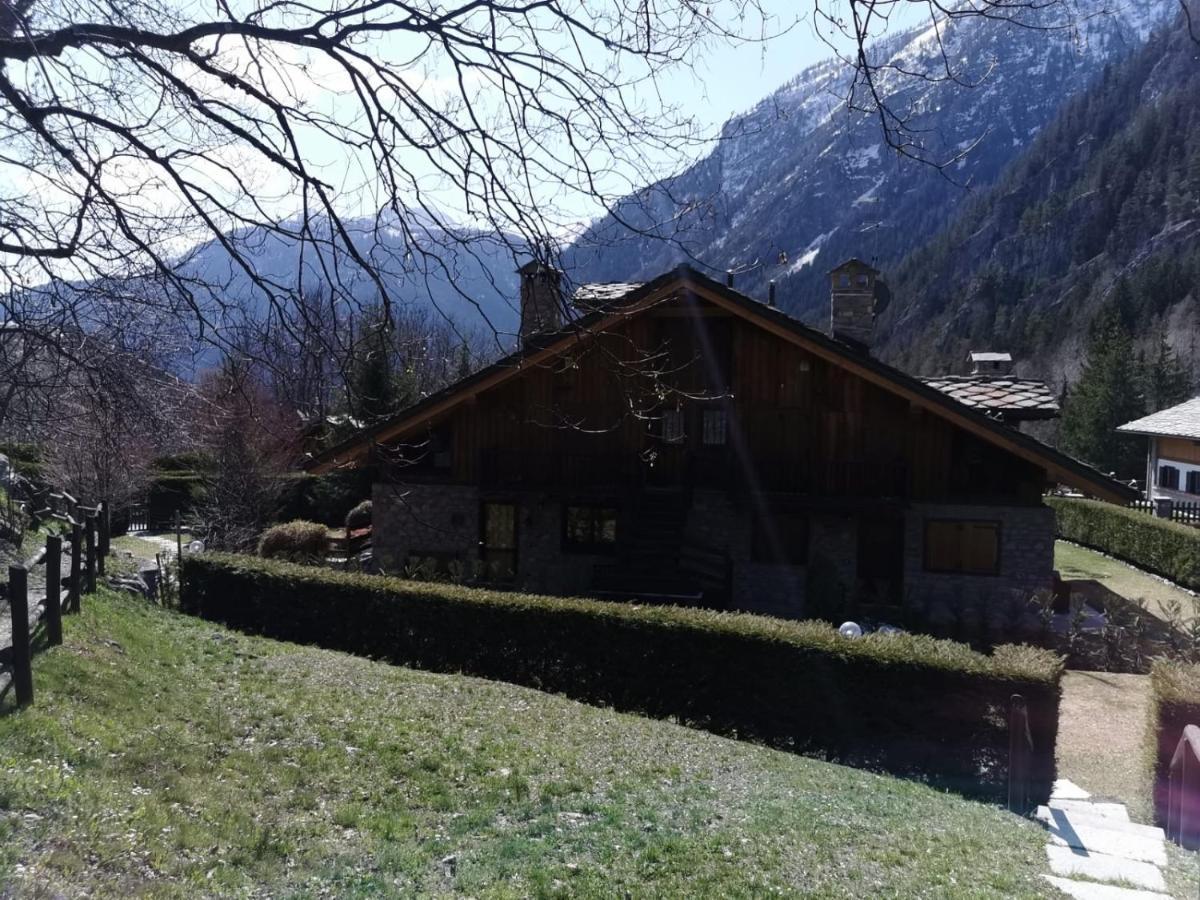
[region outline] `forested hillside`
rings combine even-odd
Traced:
[[[1198,354],[1197,287],[1200,283],[1200,49],[1182,22],[1153,37],[1145,49],[1120,65],[1109,66],[1095,87],[1071,101],[992,190],[973,200],[930,244],[911,254],[890,275],[895,302],[884,315],[882,354],[910,370],[927,372],[958,364],[969,347],[1003,348],[1013,352],[1023,373],[1045,376],[1061,384],[1079,380],[1090,328],[1102,310],[1112,311],[1131,341],[1128,353],[1154,357],[1164,339],[1190,366]]]
[[[873,261],[887,271],[943,228],[956,210],[998,179],[1066,103],[1140,48],[1154,26],[1167,22],[1176,7],[1161,0],[1137,0],[1114,7],[1111,15],[1082,17],[1072,29],[1037,30],[970,17],[944,20],[937,29],[920,29],[890,37],[873,52],[895,70],[936,71],[941,53],[953,61],[958,81],[916,82],[888,73],[880,84],[890,105],[911,114],[910,128],[921,136],[930,159],[952,162],[943,170],[902,157],[886,144],[877,116],[848,109],[844,102],[852,70],[833,59],[815,66],[726,125],[715,151],[690,169],[626,198],[613,215],[594,224],[568,255],[569,271],[578,280],[632,280],[652,277],[685,259],[716,274],[735,268],[739,289],[765,297],[767,279],[776,279],[780,305],[812,322],[827,318],[828,289],[823,272],[852,255]]]

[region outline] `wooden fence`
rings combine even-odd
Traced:
[[[105,561],[110,549],[109,511],[107,501],[89,508],[64,492],[49,495],[50,505],[27,513],[35,521],[52,519],[60,523],[62,531],[47,535],[45,544],[23,564],[10,566],[6,591],[11,613],[11,646],[0,650],[0,659],[10,668],[15,699],[19,707],[33,702],[32,651],[32,625],[40,620],[44,621],[48,646],[62,644],[62,613],[80,612],[82,595],[95,592],[98,577],[105,575]],[[30,616],[29,573],[39,567],[45,567],[45,597],[34,605],[37,616]],[[69,566],[64,579],[63,564],[64,538],[69,552]]]
[[[1128,504],[1128,508],[1154,516],[1167,519],[1194,527],[1200,527],[1200,501],[1180,501],[1174,500],[1158,501],[1143,499],[1132,501]]]

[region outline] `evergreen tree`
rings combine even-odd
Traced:
[[[1156,353],[1146,364],[1144,375],[1144,393],[1147,413],[1155,412],[1179,404],[1190,398],[1192,394],[1192,381],[1191,374],[1183,364],[1168,343],[1165,334],[1160,334],[1159,344]]]
[[[1083,371],[1077,383],[1072,386],[1063,413],[1061,432],[1063,445],[1066,450],[1103,470],[1124,478],[1135,478],[1144,468],[1144,447],[1139,437],[1116,434],[1116,427],[1144,415],[1144,399],[1141,392],[1141,379],[1131,339],[1115,303],[1110,302],[1097,316],[1091,327]]]
[[[397,410],[403,403],[399,382],[394,371],[392,331],[391,324],[382,306],[376,306],[366,310],[356,333],[346,380],[349,411],[353,418],[364,423],[374,422]]]

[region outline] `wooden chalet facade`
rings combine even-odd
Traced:
[[[869,355],[875,270],[855,260],[834,270],[830,336],[685,267],[643,285],[585,286],[575,300],[591,307],[561,325],[557,273],[532,265],[522,272],[522,349],[310,461],[310,472],[371,464],[378,472],[374,495],[375,556],[384,571],[399,573],[418,559],[449,569],[482,565],[488,578],[539,592],[673,597],[796,616],[803,615],[807,591],[836,591],[887,604],[913,593],[953,597],[1041,589],[1051,582],[1054,522],[1041,497],[1048,484],[1065,483],[1094,496],[1124,502],[1132,492],[1121,484]]]

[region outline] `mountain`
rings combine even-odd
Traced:
[[[767,279],[776,279],[781,306],[813,322],[827,315],[828,292],[823,272],[846,258],[857,255],[887,269],[940,230],[958,207],[994,181],[1053,119],[1064,103],[1142,46],[1152,30],[1178,8],[1169,2],[1136,0],[1111,14],[1082,19],[1075,28],[1040,31],[974,17],[944,20],[938,27],[905,32],[880,43],[875,53],[888,65],[879,82],[890,106],[913,113],[909,129],[923,137],[928,159],[958,159],[944,171],[900,156],[886,145],[877,116],[850,110],[845,101],[852,72],[837,60],[815,65],[744,114],[727,123],[715,151],[684,172],[630,196],[584,234],[570,251],[571,275],[578,281],[634,280],[652,276],[687,258],[715,272],[736,269],[738,288],[765,296]],[[896,76],[895,70],[935,71],[943,51],[963,83],[919,83]]]
[[[908,254],[892,273],[894,305],[882,315],[880,353],[915,371],[928,371],[961,358],[968,349],[987,345],[1015,353],[1024,372],[1067,384],[1079,375],[1088,325],[1100,310],[1112,306],[1134,338],[1135,348],[1152,357],[1164,337],[1185,362],[1200,363],[1200,46],[1181,21],[1153,36],[1145,48],[1118,66],[1109,67],[1094,86],[1071,101],[991,189],[970,201],[930,242]]]
[[[352,218],[342,222],[358,253],[369,262],[392,298],[402,304],[427,307],[466,330],[494,329],[504,336],[516,335],[519,319],[517,266],[523,244],[518,238],[440,224],[425,214],[407,214],[403,228],[394,218]],[[177,264],[183,275],[216,287],[230,325],[243,315],[260,319],[269,314],[272,293],[281,294],[302,287],[328,291],[331,282],[338,284],[338,295],[357,304],[370,303],[380,295],[379,285],[341,248],[335,254],[327,220],[314,217],[306,226],[316,239],[301,242],[299,221],[283,222],[276,229],[248,228],[225,235],[254,273],[253,279],[221,243],[213,239],[194,248]]]

